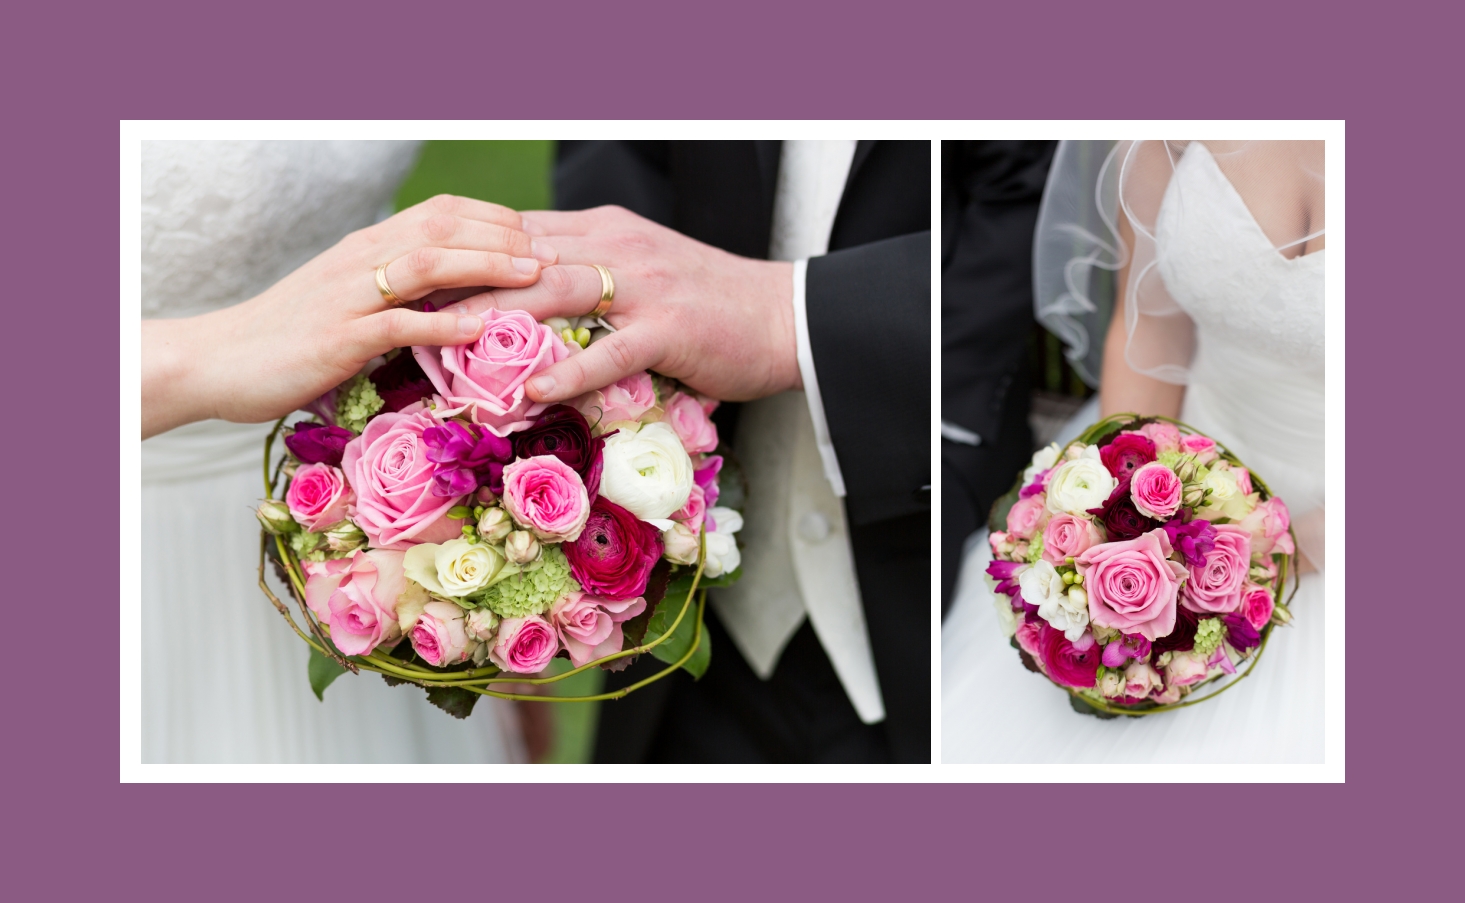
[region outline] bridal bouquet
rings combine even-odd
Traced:
[[[738,576],[739,481],[729,476],[710,414],[717,404],[668,379],[643,372],[564,404],[534,403],[524,393],[528,377],[590,344],[589,327],[559,320],[541,324],[525,313],[490,310],[482,336],[471,345],[401,349],[308,406],[309,419],[276,426],[265,446],[266,497],[256,513],[263,526],[260,586],[313,650],[309,672],[317,696],[338,674],[363,669],[425,687],[432,702],[463,718],[480,695],[543,700],[569,699],[494,690],[495,684],[546,684],[595,666],[617,671],[646,651],[671,665],[653,678],[596,699],[619,696],[681,667],[700,677],[708,665],[711,647],[701,624],[707,585],[726,585]],[[263,580],[266,551],[299,604],[304,630]],[[572,670],[553,676],[539,676],[557,656],[568,657]],[[287,454],[272,467],[272,442],[282,432]]]
[[[1291,621],[1281,595],[1295,553],[1287,506],[1234,456],[1211,439],[1176,421],[1125,414],[1106,418],[1061,450],[1056,443],[1038,451],[1012,491],[994,506],[989,538],[994,558],[987,570],[1000,620],[1026,666],[1068,690],[1075,710],[1104,717],[1148,714],[1194,704],[1226,690],[1254,668],[1273,626]],[[1209,683],[1213,692],[1196,694]]]

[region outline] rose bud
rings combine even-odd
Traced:
[[[368,541],[363,531],[349,521],[343,521],[327,530],[325,534],[328,546],[332,551],[341,552],[347,552],[364,547]]]
[[[257,518],[265,530],[272,535],[279,535],[297,531],[300,527],[293,518],[285,502],[278,500],[266,500],[260,504],[256,512]]]
[[[484,541],[493,544],[502,543],[514,529],[510,516],[502,507],[492,507],[485,510],[479,519],[477,527],[478,536]]]
[[[475,639],[487,643],[493,639],[499,624],[499,618],[491,611],[485,608],[479,608],[468,613],[465,623],[466,632]]]
[[[512,564],[521,565],[530,563],[540,558],[541,550],[539,543],[530,532],[522,531],[511,531],[505,539],[505,556]]]
[[[700,552],[698,539],[685,524],[676,523],[669,529],[662,532],[664,548],[664,557],[672,563],[682,565],[696,565]]]
[[[1106,697],[1116,697],[1124,694],[1125,684],[1121,672],[1107,669],[1099,683],[1100,692]]]

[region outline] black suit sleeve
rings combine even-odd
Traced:
[[[929,510],[930,460],[930,360],[931,354],[930,231],[923,231],[860,245],[809,260],[805,289],[809,334],[819,391],[846,490],[846,510],[852,523],[859,525]]]

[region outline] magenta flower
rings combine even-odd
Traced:
[[[1120,639],[1111,642],[1104,647],[1102,662],[1107,668],[1122,668],[1128,659],[1144,661],[1151,651],[1151,641],[1142,635],[1134,634],[1123,634]]]
[[[644,594],[651,570],[662,555],[663,545],[660,530],[601,496],[593,504],[587,522],[576,540],[562,545],[573,576],[588,593],[614,601],[624,601]]]
[[[1213,550],[1217,533],[1211,522],[1202,519],[1192,520],[1187,523],[1178,518],[1165,523],[1163,527],[1174,549],[1180,552],[1188,565],[1199,568],[1204,566],[1207,558]]]
[[[503,494],[502,476],[505,465],[513,460],[513,445],[510,439],[498,436],[484,429],[476,428],[458,421],[449,421],[442,426],[426,429],[422,436],[427,459],[433,463],[433,494],[444,497],[457,497],[473,491],[485,484],[496,494]]]
[[[1100,448],[1100,459],[1109,472],[1122,483],[1126,483],[1137,469],[1156,460],[1156,450],[1154,442],[1144,435],[1132,432],[1121,433],[1109,444]]]
[[[285,437],[284,441],[287,448],[303,464],[322,464],[340,466],[346,445],[355,437],[351,431],[342,427],[306,421],[294,425],[292,434]]]
[[[1068,641],[1063,632],[1044,624],[1039,635],[1039,649],[1045,671],[1051,679],[1062,685],[1082,689],[1095,687],[1100,661],[1100,648],[1091,635],[1086,632],[1077,643]]]
[[[1012,562],[992,560],[986,568],[986,573],[997,581],[996,592],[1014,596],[1019,595],[1018,575],[1030,566],[1021,562]]]

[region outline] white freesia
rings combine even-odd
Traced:
[[[460,598],[486,588],[499,576],[506,563],[503,555],[486,543],[471,543],[465,539],[454,539],[442,544],[423,543],[412,547],[405,554],[403,564],[407,577],[437,595]]]
[[[1063,582],[1062,575],[1048,562],[1041,559],[1017,576],[1024,601],[1038,606],[1038,614],[1055,629],[1063,631],[1070,642],[1077,641],[1082,635],[1089,622],[1086,592],[1079,587],[1070,588]]]
[[[706,529],[704,520],[706,558],[703,575],[714,578],[733,571],[739,567],[741,562],[740,551],[733,535],[743,528],[743,519],[739,512],[732,509],[721,507],[714,507],[707,512],[707,519],[715,523],[715,530]]]
[[[1023,486],[1029,485],[1035,478],[1037,474],[1049,469],[1056,463],[1061,452],[1059,445],[1055,442],[1044,448],[1039,449],[1033,454],[1030,465],[1023,471],[1022,482]]]
[[[693,465],[678,436],[668,423],[658,422],[643,425],[633,431],[624,426],[604,442],[600,494],[647,522],[664,521],[687,504],[693,484]],[[664,530],[670,524],[663,523],[656,525]]]
[[[1099,507],[1105,502],[1118,485],[1118,481],[1101,462],[1098,446],[1087,446],[1079,456],[1058,466],[1049,480],[1046,499],[1046,508],[1053,513],[1066,513],[1078,516],[1084,516],[1088,509]]]

